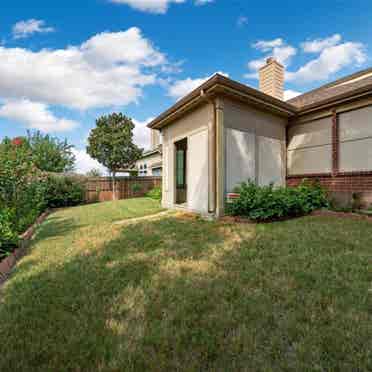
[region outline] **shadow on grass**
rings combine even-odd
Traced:
[[[91,253],[82,254],[30,277],[28,281],[17,282],[16,276],[7,286],[0,310],[1,351],[0,370],[25,371],[48,371],[53,370],[86,371],[243,370],[305,370],[317,366],[323,369],[365,369],[369,366],[368,351],[371,327],[367,325],[370,317],[357,306],[346,308],[334,298],[336,292],[330,289],[328,296],[317,294],[318,285],[308,278],[320,274],[316,266],[306,271],[306,262],[293,256],[296,244],[276,243],[275,250],[266,250],[276,233],[283,239],[283,225],[265,229],[257,237],[253,226],[232,226],[206,222],[168,218],[162,220],[123,228],[119,235]],[[38,239],[63,234],[62,220],[51,220],[52,232],[44,233]],[[309,280],[313,285],[307,294],[303,287]],[[362,269],[361,263],[356,258],[353,270]],[[316,242],[312,246],[315,255],[320,248]],[[339,278],[333,278],[332,285],[340,284]]]
[[[38,229],[35,237],[32,241],[31,246],[35,245],[39,242],[45,239],[52,238],[57,238],[69,234],[74,231],[82,227],[81,225],[77,224],[73,218],[67,218],[52,214]]]

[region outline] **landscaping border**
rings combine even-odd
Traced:
[[[18,246],[12,253],[0,262],[0,288],[9,277],[13,269],[19,260],[27,253],[27,249],[31,241],[35,234],[36,230],[45,220],[53,211],[49,209],[44,212],[38,217],[33,225],[32,225],[19,237],[20,239]]]
[[[367,220],[371,222],[372,222],[372,216],[360,214],[361,213],[347,212],[341,212],[329,210],[319,210],[311,213],[312,216],[328,216],[332,217],[345,218],[357,220]]]
[[[332,217],[349,219],[360,220],[367,220],[372,222],[372,215],[365,215],[357,213],[351,212],[341,212],[329,210],[316,210],[310,213],[302,215],[287,217],[280,218],[271,220],[260,221],[252,220],[246,217],[236,216],[225,216],[219,219],[223,222],[231,223],[252,224],[263,224],[288,221],[308,216],[315,216]]]

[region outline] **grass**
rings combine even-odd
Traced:
[[[187,215],[177,214],[154,221],[125,226],[111,224],[120,219],[156,213],[161,208],[148,198],[62,210],[51,216],[41,228],[29,254],[20,262],[16,272],[3,288],[0,307],[1,371],[240,371],[372,371],[372,290],[371,249],[372,223],[331,217],[306,217],[290,221],[261,225],[243,225],[204,221]]]

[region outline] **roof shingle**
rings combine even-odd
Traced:
[[[353,92],[366,87],[370,87],[372,84],[372,68],[367,69],[335,81],[331,83],[324,85],[316,89],[296,97],[287,101],[289,103],[295,106],[299,109],[302,109],[308,106],[316,105],[318,103],[322,103],[327,100],[340,95],[352,94]]]

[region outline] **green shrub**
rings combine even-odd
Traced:
[[[159,202],[162,198],[162,189],[160,187],[156,187],[154,188],[146,194],[146,198],[147,197],[151,198],[155,200],[159,200]]]
[[[34,180],[30,181],[27,185],[18,196],[15,202],[12,207],[14,208],[15,212],[15,224],[17,232],[20,233],[24,232],[29,226],[33,224],[37,217],[45,210],[47,206],[45,198],[45,189],[41,178],[35,178]]]
[[[297,216],[304,215],[309,213],[317,209],[328,206],[327,196],[323,188],[318,184],[311,184],[305,181],[298,187],[292,188],[268,186],[260,187],[252,182],[242,183],[237,190],[241,196],[227,205],[227,213],[236,216],[243,216],[256,221],[265,221]]]
[[[137,183],[136,183],[132,185],[131,184],[131,189],[133,193],[137,193],[141,191],[142,189],[142,185],[141,185]]]
[[[4,208],[0,210],[0,259],[5,256],[8,252],[12,251],[17,244],[18,240],[18,235],[15,229],[14,222],[15,218],[14,213],[10,210]]]
[[[79,205],[83,203],[84,201],[85,188],[81,180],[75,177],[71,176],[62,175],[54,174],[49,174],[44,182],[45,192],[45,200],[46,206],[51,208],[55,208]]]

